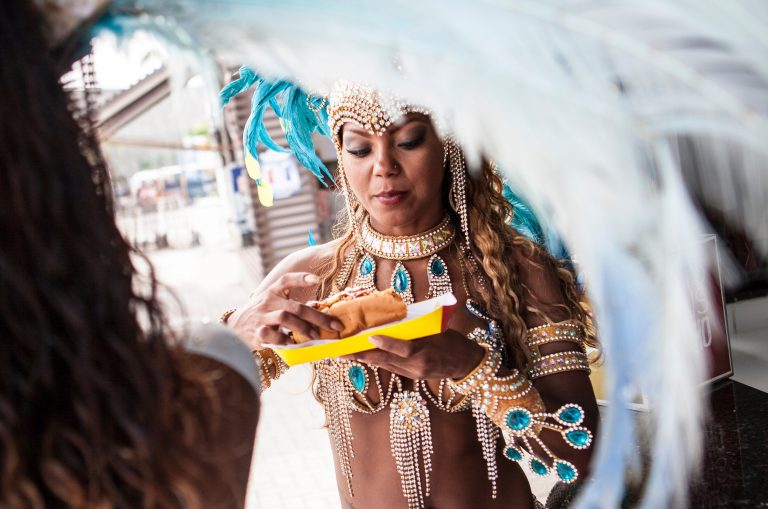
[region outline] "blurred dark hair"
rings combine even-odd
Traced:
[[[219,407],[209,383],[191,369],[174,346],[156,296],[156,284],[151,272],[140,285],[131,248],[116,228],[109,179],[95,136],[73,119],[74,103],[64,91],[41,34],[41,19],[28,0],[2,0],[0,8],[0,270],[0,508],[84,507],[202,507],[202,491],[217,480],[218,470],[208,454],[212,436],[209,423]]]

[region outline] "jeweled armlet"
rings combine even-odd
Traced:
[[[530,350],[532,361],[527,376],[532,380],[548,375],[570,371],[581,371],[590,372],[590,364],[585,349],[585,332],[584,327],[581,323],[574,321],[566,321],[558,323],[543,325],[529,329],[526,335],[526,343]],[[559,342],[573,343],[578,347],[578,351],[571,350],[544,355],[539,351],[541,346]]]
[[[253,354],[259,368],[262,386],[262,390],[268,389],[274,381],[287,371],[288,367],[279,355],[278,355],[271,349],[268,348],[254,351]]]
[[[288,367],[279,355],[277,355],[272,349],[267,348],[254,351],[253,355],[259,369],[262,390],[269,388],[274,380],[278,379],[281,375],[287,371]],[[219,318],[219,323],[226,325],[230,316],[238,309],[232,308],[223,312]]]
[[[526,462],[534,473],[543,476],[554,474],[561,482],[572,483],[578,479],[578,471],[573,464],[556,456],[539,437],[541,430],[545,428],[558,432],[568,445],[576,449],[585,449],[591,445],[592,433],[585,427],[581,426],[585,416],[583,408],[574,403],[563,405],[554,413],[547,412],[540,395],[528,377],[516,370],[505,376],[497,375],[501,364],[500,354],[481,338],[491,339],[485,329],[477,328],[467,336],[479,343],[485,350],[483,359],[475,369],[463,379],[450,382],[456,392],[465,395],[500,428],[507,444],[503,453],[508,459],[518,462]],[[545,453],[546,459],[534,453],[534,443]]]

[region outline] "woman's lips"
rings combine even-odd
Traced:
[[[404,198],[407,192],[403,191],[386,191],[378,194],[374,196],[379,202],[385,205],[395,205],[401,202]]]

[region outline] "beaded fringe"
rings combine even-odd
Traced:
[[[430,476],[432,469],[432,460],[433,448],[430,418],[426,400],[416,391],[404,391],[394,395],[391,405],[390,420],[390,442],[397,469],[400,476],[403,493],[407,500],[409,509],[420,509],[425,507],[424,498],[430,495]]]
[[[350,496],[353,496],[351,460],[354,456],[352,443],[353,437],[350,420],[349,397],[343,373],[338,364],[331,362],[317,362],[316,366],[320,383],[319,388],[319,395],[324,404],[328,421],[330,432],[339,460],[341,471],[345,476]]]
[[[350,418],[353,409],[365,413],[377,413],[388,406],[390,410],[390,444],[409,509],[421,509],[425,507],[425,498],[429,496],[433,449],[430,413],[427,398],[440,410],[451,413],[463,411],[470,407],[476,424],[477,436],[486,465],[493,499],[497,494],[498,472],[496,446],[500,436],[500,430],[477,405],[469,405],[466,399],[455,400],[455,394],[443,401],[443,382],[437,395],[433,396],[423,380],[417,380],[412,391],[403,391],[397,376],[393,374],[386,392],[382,387],[376,369],[371,381],[375,383],[380,398],[380,404],[355,407],[354,391],[360,393],[347,378],[349,368],[358,364],[333,361],[317,362],[319,386],[318,394],[324,403],[332,440],[337,453],[341,471],[345,477],[350,496],[353,496],[351,460],[354,456]],[[365,374],[364,391],[368,388],[369,379]]]
[[[492,498],[495,499],[497,495],[498,468],[496,452],[496,445],[500,435],[500,430],[480,407],[479,405],[473,404],[471,406],[473,418],[475,419],[478,438],[481,446],[483,456],[486,462],[488,477],[491,484],[491,490]]]

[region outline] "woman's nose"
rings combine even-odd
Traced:
[[[397,175],[400,171],[400,166],[393,156],[393,152],[387,147],[382,147],[378,152],[374,164],[374,168],[373,172],[375,176],[389,177]]]

